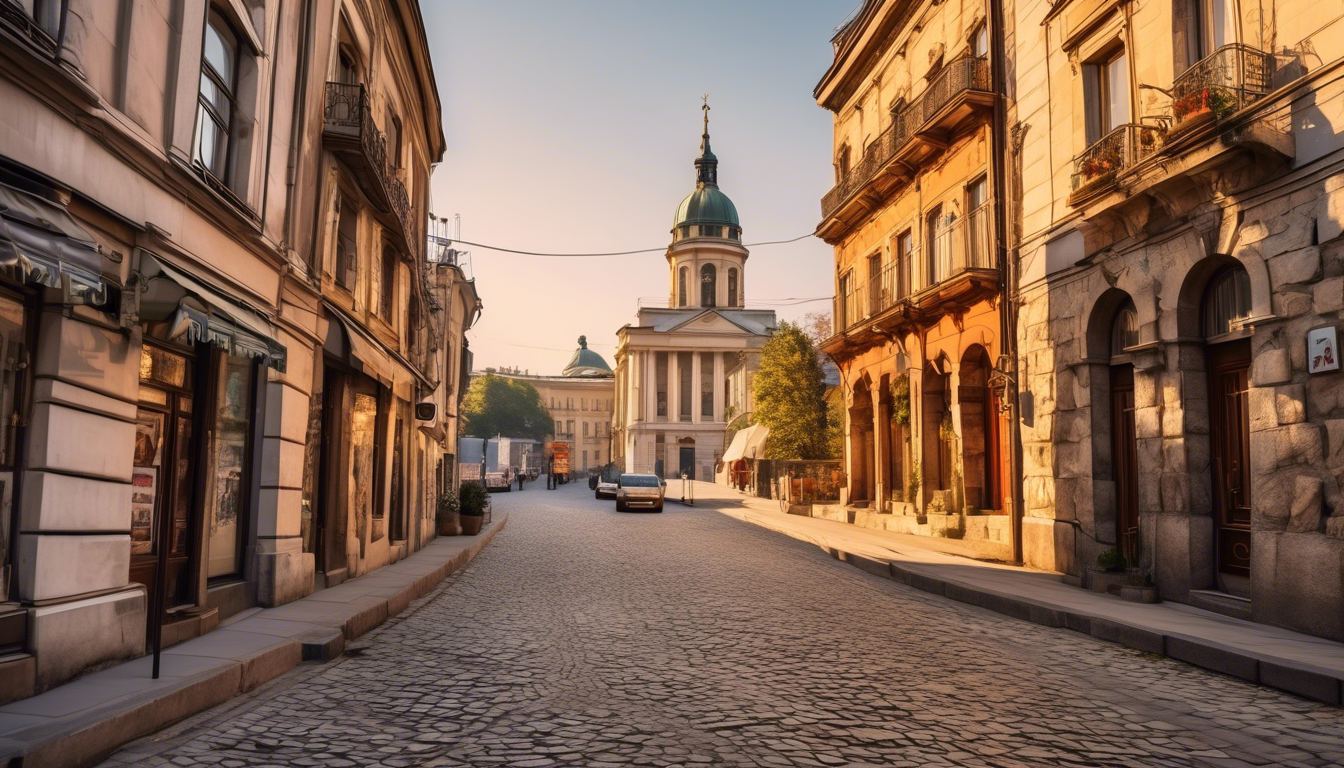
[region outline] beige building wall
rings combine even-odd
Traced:
[[[1344,529],[1341,519],[1340,409],[1340,372],[1310,373],[1308,333],[1340,327],[1344,168],[1339,157],[1344,98],[1336,75],[1344,60],[1344,23],[1334,2],[1278,0],[1267,5],[1229,0],[1226,29],[1200,28],[1195,5],[1182,2],[1027,2],[1017,8],[1015,151],[1011,165],[1020,182],[1019,329],[1027,562],[1088,584],[1101,552],[1126,551],[1129,565],[1163,597],[1344,640]],[[1093,85],[1122,52],[1118,125],[1092,118],[1108,103]],[[1132,376],[1132,427],[1113,415]],[[1214,284],[1229,291],[1211,299]]]

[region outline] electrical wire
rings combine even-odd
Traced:
[[[507,248],[463,240],[456,240],[434,236],[430,236],[431,240],[446,244],[458,244],[500,252],[521,255],[557,258],[575,258],[606,257],[666,252],[667,246],[653,248],[613,252],[577,253],[536,252]],[[808,233],[789,239],[744,244],[743,247],[751,248],[769,245],[794,243],[814,236],[813,233]]]

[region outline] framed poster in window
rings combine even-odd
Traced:
[[[1337,331],[1334,325],[1308,330],[1307,344],[1308,362],[1308,373],[1313,374],[1340,370],[1339,351],[1337,337]]]

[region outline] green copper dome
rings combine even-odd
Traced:
[[[704,107],[704,126],[700,156],[696,158],[697,180],[696,188],[679,205],[674,218],[673,229],[690,224],[720,225],[741,229],[737,212],[731,200],[717,186],[717,157],[711,152],[708,128],[708,103]]]
[[[578,378],[609,378],[615,375],[601,355],[587,348],[586,336],[580,336],[578,340],[579,348],[575,353],[569,364],[562,370],[562,376]]]
[[[715,186],[704,185],[699,186],[684,199],[678,207],[674,221],[674,228],[686,224],[713,224],[740,227],[737,210],[729,197]]]

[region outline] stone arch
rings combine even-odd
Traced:
[[[1109,287],[1094,302],[1086,327],[1086,358],[1091,361],[1099,362],[1108,361],[1111,356],[1110,345],[1110,336],[1116,315],[1124,305],[1133,301],[1131,296],[1127,291],[1114,287]],[[1142,325],[1142,315],[1136,302],[1135,307],[1140,313],[1140,322]]]
[[[848,413],[849,428],[847,436],[849,461],[849,501],[854,502],[876,500],[876,469],[874,460],[876,436],[873,431],[875,402],[872,397],[872,377],[866,370],[852,385]]]
[[[993,328],[985,325],[977,325],[966,329],[959,334],[956,352],[958,360],[964,360],[968,353],[977,347],[983,348],[992,362],[997,358],[998,346],[997,334]]]
[[[993,369],[993,362],[986,346],[974,343],[964,350],[958,370],[957,383],[958,391],[957,406],[960,411],[960,440],[963,494],[966,507],[994,510],[1002,507],[1002,482],[998,442],[1002,432],[997,409],[989,385],[989,379]]]
[[[699,268],[700,307],[715,307],[717,303],[717,276],[718,270],[714,263],[705,263]]]
[[[1205,291],[1211,279],[1218,273],[1228,267],[1236,267],[1245,270],[1249,277],[1250,273],[1240,260],[1227,256],[1214,255],[1205,258],[1194,264],[1187,272],[1182,281],[1177,300],[1176,319],[1177,332],[1180,337],[1186,339],[1202,338],[1202,310]],[[1255,280],[1251,278],[1251,314],[1255,316],[1257,302]],[[1265,285],[1267,290],[1268,282],[1266,277]]]
[[[950,368],[947,356],[941,353],[938,359],[925,364],[920,384],[922,447],[921,465],[926,499],[932,500],[934,493],[951,491],[953,460],[949,422],[951,418],[950,398],[951,394]]]

